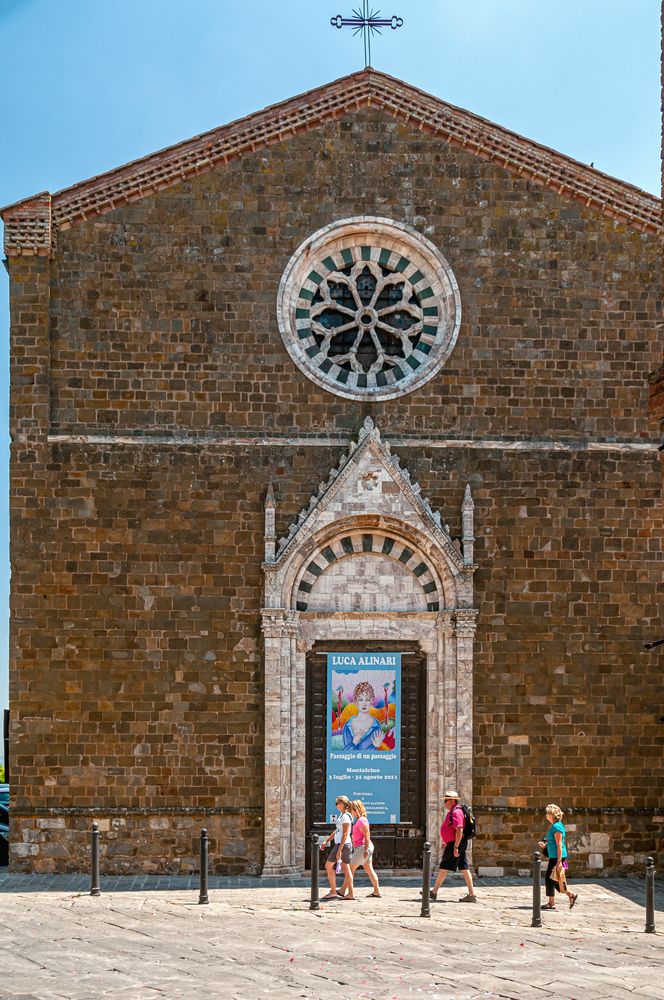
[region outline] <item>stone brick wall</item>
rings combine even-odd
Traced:
[[[152,814],[122,809],[98,819],[100,834],[100,867],[103,872],[121,874],[146,873],[190,874],[199,872],[200,831],[204,826],[208,831],[209,871],[213,874],[260,874],[261,864],[257,861],[263,848],[260,816],[245,812],[212,815],[197,809]],[[91,815],[62,810],[59,815],[21,815],[20,820],[20,839],[12,844],[12,869],[45,873],[89,871]]]
[[[581,875],[597,877],[610,873],[626,875],[643,874],[647,855],[653,855],[653,845],[661,844],[664,825],[664,815],[645,810],[612,808],[590,810],[571,808],[562,817],[566,828],[571,878]],[[517,874],[530,867],[528,862],[548,827],[543,810],[526,809],[477,811],[477,820],[482,830],[473,852],[473,861],[480,873],[487,868],[499,869],[485,874]]]
[[[300,433],[344,431],[357,423],[352,405],[321,390],[288,363],[275,321],[276,290],[289,257],[306,236],[333,220],[359,214],[383,215],[413,224],[444,251],[460,283],[463,306],[463,332],[442,374],[412,396],[372,406],[372,415],[384,432],[466,435],[649,438],[643,381],[658,362],[654,285],[660,268],[655,239],[613,222],[432,137],[423,137],[377,112],[362,112],[318,128],[270,149],[59,234],[51,305],[53,430],[64,432],[95,432]]]
[[[262,604],[263,500],[267,481],[275,481],[278,533],[283,533],[370,414],[457,535],[459,505],[468,480],[475,495],[478,629],[475,665],[475,799],[485,834],[481,863],[514,866],[540,832],[540,817],[522,813],[556,799],[579,815],[579,834],[608,869],[657,848],[655,815],[661,796],[659,707],[639,647],[658,619],[657,591],[661,584],[662,486],[648,422],[646,376],[659,362],[656,324],[660,274],[657,241],[370,110],[346,117],[58,234],[55,256],[12,260],[12,583],[11,666],[14,868],[57,871],[79,865],[91,814],[106,822],[104,866],[110,871],[188,870],[198,825],[211,829],[215,871],[258,870],[261,864],[264,741],[259,610]],[[464,311],[459,342],[443,371],[416,393],[382,404],[350,403],[319,389],[292,365],[279,335],[274,308],[278,283],[289,256],[308,234],[333,219],[362,212],[410,222],[442,249],[458,277]],[[606,807],[649,810],[644,819],[596,818]],[[607,834],[606,850],[588,838]]]

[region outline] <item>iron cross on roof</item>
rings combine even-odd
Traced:
[[[403,18],[395,15],[390,18],[381,18],[379,10],[374,11],[369,8],[369,0],[362,0],[362,10],[353,10],[353,17],[344,18],[341,14],[331,18],[330,25],[337,28],[350,27],[354,29],[353,34],[356,35],[362,32],[364,47],[365,67],[369,67],[371,63],[371,38],[373,34],[381,34],[381,28],[388,27],[395,30],[403,26]]]

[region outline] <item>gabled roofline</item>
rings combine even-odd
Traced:
[[[471,113],[447,103],[382,72],[368,68],[254,113],[49,195],[45,193],[0,209],[6,227],[5,248],[8,255],[50,252],[50,228],[64,230],[81,221],[88,220],[214,168],[244,154],[262,149],[354,110],[373,107],[384,111],[401,121],[447,141],[528,180],[538,183],[641,231],[660,232],[661,204],[657,197]],[[36,203],[42,222],[37,228],[30,224],[30,211]],[[43,223],[47,198],[51,204],[47,239]]]

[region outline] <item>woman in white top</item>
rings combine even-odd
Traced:
[[[322,841],[320,845],[320,851],[324,850],[333,839],[333,845],[326,860],[326,869],[330,887],[330,892],[321,900],[329,900],[338,899],[336,884],[336,865],[340,859],[344,877],[344,881],[349,887],[352,896],[353,877],[350,865],[352,857],[351,832],[352,818],[348,811],[349,801],[347,797],[342,795],[336,799],[336,806],[338,813],[335,823],[335,831]]]

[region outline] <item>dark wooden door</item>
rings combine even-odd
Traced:
[[[401,785],[401,821],[397,824],[372,824],[372,839],[375,845],[375,868],[407,869],[420,867],[425,829],[426,791],[426,656],[415,643],[383,642],[319,642],[307,656],[306,687],[306,742],[307,748],[306,771],[306,832],[329,832],[330,827],[325,821],[326,781],[326,702],[327,652],[346,651],[379,652],[402,652]]]

